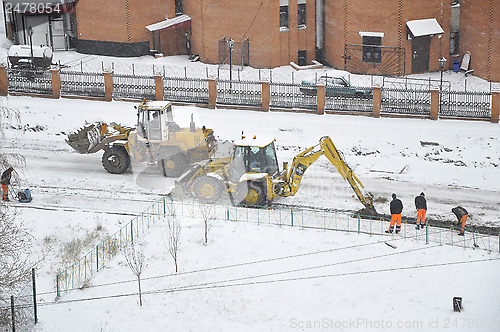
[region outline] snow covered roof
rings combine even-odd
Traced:
[[[146,26],[146,28],[150,31],[156,31],[173,27],[183,23],[188,23],[190,24],[191,19],[188,15],[184,14],[181,15],[171,19],[167,19],[163,21]]]
[[[441,34],[445,32],[435,18],[431,18],[429,19],[424,19],[408,21],[406,24],[411,33],[412,37],[416,37],[430,35]]]
[[[272,143],[276,139],[272,138],[264,137],[249,136],[237,141],[235,141],[234,145],[237,146],[247,146],[264,147]]]
[[[161,109],[165,108],[172,103],[169,101],[149,101],[142,106],[146,107],[150,109]]]

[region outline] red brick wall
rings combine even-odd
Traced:
[[[383,32],[382,46],[403,47],[406,51],[406,73],[411,73],[411,41],[407,40],[406,21],[430,18],[436,18],[445,32],[440,39],[437,35],[432,37],[429,63],[429,67],[431,71],[440,69],[437,59],[444,55],[448,59],[449,47],[450,21],[450,10],[451,0],[428,0],[424,1],[402,0],[375,0],[371,1],[359,0],[330,0],[325,2],[325,54],[327,61],[335,67],[344,68],[344,60],[342,56],[345,44],[362,44],[362,38],[358,31]],[[400,2],[401,4],[401,23],[400,20]]]
[[[79,0],[76,5],[76,9],[78,26],[78,39],[102,41],[123,42],[134,42],[147,41],[151,40],[151,33],[144,27],[146,26],[164,20],[166,16],[166,4],[165,0],[148,1],[146,6],[144,1],[140,0],[120,0],[116,1],[102,0]]]
[[[484,79],[495,82],[500,82],[500,2],[497,0],[461,0],[460,23],[460,61],[465,51],[470,51],[471,55],[470,68],[474,70],[474,74]]]

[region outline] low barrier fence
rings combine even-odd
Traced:
[[[16,69],[0,67],[7,72],[7,82],[0,81],[0,94],[19,93],[67,97],[74,96],[86,98],[90,97],[108,100],[116,99],[153,100],[160,96],[169,101],[209,104],[213,103],[248,106],[265,109],[273,108],[298,109],[307,112],[322,114],[326,111],[344,112],[375,113],[375,105],[380,105],[379,114],[397,114],[407,116],[418,116],[435,118],[442,117],[489,119],[493,122],[498,122],[499,116],[500,92],[450,91],[448,83],[444,89],[436,90],[436,97],[432,97],[430,79],[428,84],[414,83],[414,80],[391,78],[383,87],[344,87],[328,85],[324,86],[325,96],[317,97],[317,85],[309,84],[212,79],[172,77],[161,76],[161,74],[140,76],[136,75],[110,74],[111,80],[106,80],[103,73],[94,73],[73,71]],[[380,89],[377,99],[374,99],[374,89]],[[211,89],[210,81],[216,81]],[[435,103],[431,102],[433,98],[438,98]]]
[[[500,234],[483,234],[471,229],[466,229],[465,236],[458,236],[459,229],[455,227],[443,228],[427,224],[424,230],[416,230],[414,224],[408,220],[403,221],[401,231],[397,234],[390,235],[384,232],[389,229],[389,222],[386,218],[371,219],[349,213],[293,207],[288,208],[280,207],[255,208],[240,206],[209,204],[205,204],[194,200],[188,201],[175,200],[169,197],[163,197],[110,237],[102,242],[82,258],[56,276],[56,290],[58,298],[63,292],[80,287],[123,249],[132,243],[135,239],[143,234],[153,224],[160,221],[165,217],[174,215],[178,217],[205,218],[213,220],[239,222],[326,230],[348,232],[362,234],[385,236],[389,238],[409,240],[468,248],[500,253]]]

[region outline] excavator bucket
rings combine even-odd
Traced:
[[[102,123],[93,123],[95,124],[90,124],[82,128],[75,132],[68,134],[66,141],[75,151],[81,154],[86,154],[102,140]]]

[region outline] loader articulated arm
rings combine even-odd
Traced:
[[[348,181],[358,198],[365,207],[371,210],[374,210],[372,196],[368,193],[366,191],[363,185],[345,161],[329,137],[325,136],[320,139],[319,145],[311,147],[297,155],[294,159],[287,175],[287,177],[290,187],[290,194],[294,195],[298,190],[303,176],[308,167],[318,159],[323,154],[334,166],[344,179]]]

